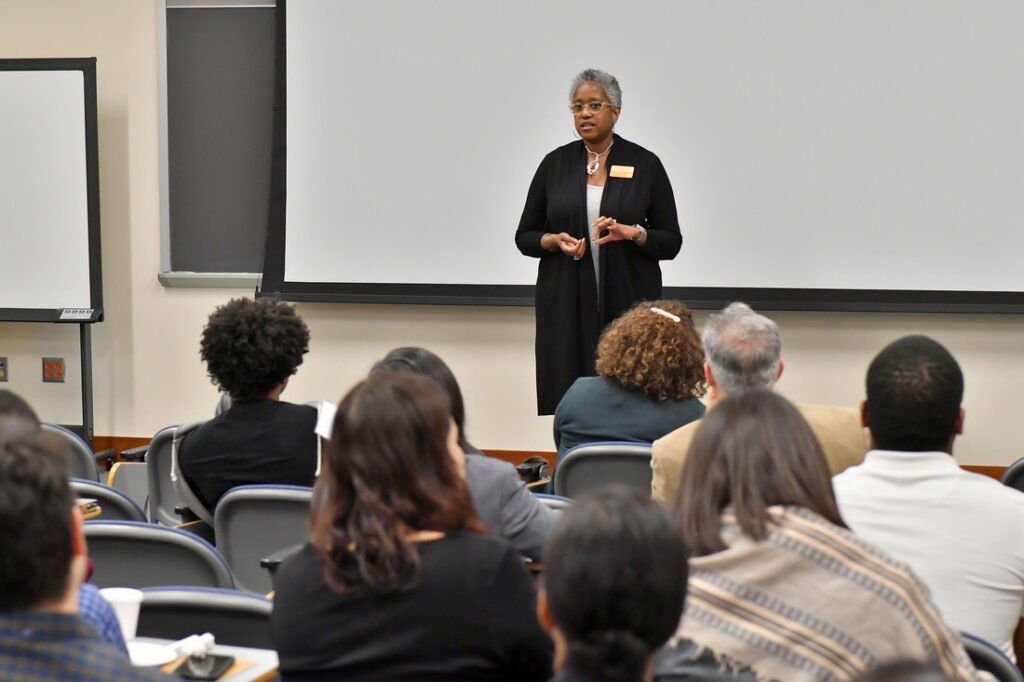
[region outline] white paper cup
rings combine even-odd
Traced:
[[[115,588],[102,588],[99,593],[112,606],[126,642],[132,640],[136,635],[140,605],[144,595],[140,590],[129,588]]]

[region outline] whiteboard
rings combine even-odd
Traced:
[[[285,15],[286,187],[279,251],[280,273],[264,273],[291,293],[372,290],[375,285],[517,287],[534,283],[537,262],[518,253],[512,240],[531,179],[544,153],[573,139],[567,89],[574,73],[591,66],[612,72],[621,82],[624,103],[616,132],[658,154],[674,187],[684,241],[679,257],[662,265],[665,285],[700,299],[702,292],[785,291],[805,305],[858,296],[880,308],[911,291],[922,301],[1024,302],[1024,125],[1024,91],[1012,86],[1014,69],[1024,61],[1024,3],[1007,0],[899,0],[859,2],[832,0],[589,0],[485,2],[466,0],[288,0]]]
[[[0,253],[0,319],[74,322],[95,321],[102,313],[99,264],[98,180],[96,176],[95,97],[95,59],[59,59],[51,60],[0,60]]]

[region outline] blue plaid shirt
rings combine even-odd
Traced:
[[[120,626],[112,607],[100,594],[99,588],[89,583],[83,583],[78,590],[79,613],[85,621],[94,626],[98,631],[103,640],[113,645],[126,656],[128,655],[127,649]]]
[[[133,667],[125,656],[101,639],[96,631],[79,616],[49,612],[0,612],[0,678],[5,682],[34,682],[50,680],[74,680],[78,682],[173,682],[177,679],[154,669]]]

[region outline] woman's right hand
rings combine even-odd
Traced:
[[[563,232],[558,234],[552,233],[546,234],[543,240],[542,247],[553,252],[556,248],[560,250],[566,255],[571,257],[575,260],[581,259],[586,250],[587,239],[576,239],[567,233]]]

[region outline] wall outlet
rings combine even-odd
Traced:
[[[65,383],[65,368],[64,359],[60,357],[42,357],[42,382],[52,382]]]
[[[8,359],[7,357],[0,357],[0,382],[6,382],[9,380]]]

